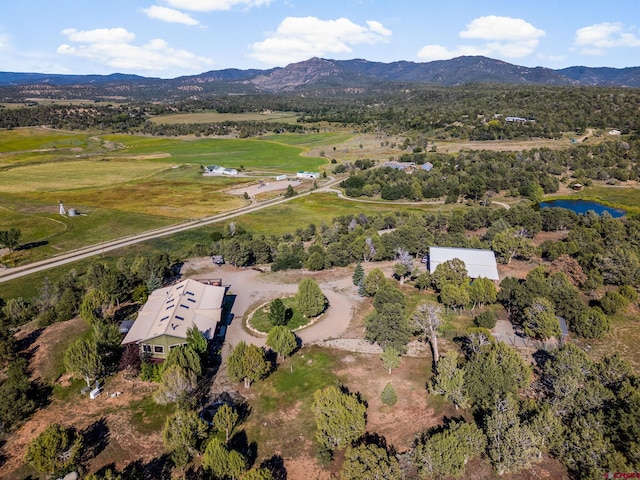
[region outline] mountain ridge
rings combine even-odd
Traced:
[[[278,93],[325,87],[342,88],[366,88],[386,83],[427,84],[443,86],[453,86],[478,83],[494,83],[528,85],[585,86],[607,86],[640,88],[640,67],[617,68],[576,66],[556,70],[543,67],[525,67],[482,56],[462,56],[452,59],[427,62],[398,61],[389,63],[368,61],[364,59],[336,60],[315,57],[304,61],[269,69],[238,69],[232,68],[167,79],[117,73],[106,75],[75,75],[9,72],[0,72],[0,88],[5,92],[39,95],[40,90],[49,95],[63,94],[73,85],[87,94],[97,96],[118,91],[120,95],[135,95],[137,91],[158,94],[163,91],[169,96],[234,93]]]

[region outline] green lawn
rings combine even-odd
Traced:
[[[252,386],[251,415],[244,427],[250,440],[254,441],[268,451],[279,450],[287,453],[287,457],[294,457],[306,448],[305,441],[315,442],[315,420],[310,412],[313,401],[313,392],[330,385],[335,385],[340,379],[333,373],[338,365],[338,360],[330,351],[310,346],[292,356],[265,380],[256,382]]]
[[[268,333],[274,325],[269,318],[269,304],[267,304],[255,310],[250,321],[250,325],[257,330],[263,333]],[[295,297],[292,296],[281,299],[287,309],[291,310],[291,316],[287,324],[287,327],[292,330],[299,328],[309,323],[309,319],[306,318],[298,311]]]

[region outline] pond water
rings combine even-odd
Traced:
[[[539,208],[563,208],[568,209],[578,214],[584,214],[588,211],[593,211],[599,215],[605,212],[609,213],[614,218],[618,218],[625,215],[626,211],[622,209],[618,209],[606,206],[598,202],[585,200],[554,200],[546,202],[542,202],[538,204]]]

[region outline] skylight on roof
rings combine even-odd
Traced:
[[[184,317],[183,317],[176,315],[175,318],[179,320],[184,320]]]

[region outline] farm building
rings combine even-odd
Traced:
[[[204,168],[203,172],[206,176],[208,174],[219,175],[238,175],[238,170],[231,168],[227,168],[220,166],[212,165]]]
[[[147,354],[156,359],[165,359],[171,348],[186,344],[187,332],[190,327],[195,326],[209,339],[213,338],[217,326],[221,320],[223,302],[227,288],[223,286],[207,285],[191,279],[187,279],[177,284],[153,291],[123,340],[122,345],[134,343],[140,345],[141,352]]]
[[[430,273],[433,273],[438,265],[449,260],[457,258],[463,261],[466,267],[469,278],[485,277],[495,281],[499,280],[495,253],[491,250],[461,248],[441,247],[429,247],[428,268]]]
[[[319,172],[318,172],[317,172],[297,171],[297,178],[312,179],[316,179],[320,177],[320,176]]]

